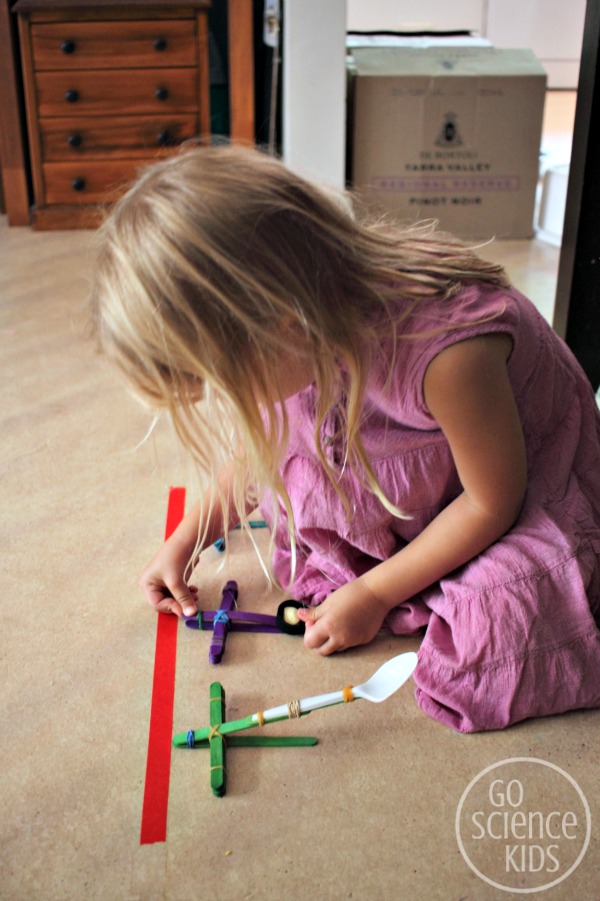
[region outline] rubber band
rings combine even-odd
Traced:
[[[220,770],[225,771],[226,767],[223,765],[215,765],[217,766],[212,766],[210,769],[211,772],[215,770]]]
[[[224,702],[225,700],[224,696],[217,696],[219,697],[210,698],[210,703],[217,702]]]
[[[208,737],[209,743],[213,738],[218,737],[223,741],[225,741],[225,737],[218,731],[220,726],[223,724],[219,723],[217,725],[210,727],[210,731]]]
[[[225,610],[219,609],[221,610],[216,611],[213,621],[213,625],[216,625],[218,623],[228,624],[230,622],[230,618]]]
[[[190,730],[187,732],[186,739],[187,745],[190,749],[195,747],[195,735],[194,730]]]
[[[290,719],[300,718],[301,714],[300,705],[300,700],[293,700],[288,702],[288,714]]]
[[[355,697],[352,690],[352,686],[346,686],[342,691],[344,703],[348,703],[354,701]]]
[[[265,725],[265,721],[263,712],[259,710],[256,714],[258,725],[262,727],[263,726]]]

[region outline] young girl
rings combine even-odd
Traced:
[[[459,731],[496,729],[529,717],[600,705],[600,418],[591,387],[569,351],[525,298],[510,286],[502,268],[483,261],[461,243],[424,225],[403,229],[383,222],[363,223],[353,216],[346,203],[289,172],[281,163],[258,152],[232,148],[193,148],[147,169],[119,203],[101,229],[93,302],[95,327],[101,345],[143,397],[169,412],[178,434],[207,478],[207,493],[153,559],[141,577],[141,588],[154,609],[179,615],[195,612],[198,598],[186,579],[201,550],[260,505],[272,529],[271,566],[276,580],[305,604],[306,647],[324,655],[371,641],[383,625],[398,635],[425,631],[415,675],[418,702],[427,713]]]

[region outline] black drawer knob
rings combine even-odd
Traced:
[[[158,87],[155,91],[155,97],[159,100],[163,101],[167,100],[169,96],[169,90],[165,87]]]
[[[74,89],[68,89],[65,93],[65,100],[70,103],[76,103],[79,99],[79,92]]]
[[[75,52],[76,46],[75,41],[69,39],[65,39],[61,44],[61,51],[65,54],[69,55]]]
[[[72,133],[74,134],[69,135],[67,139],[69,146],[73,148],[79,148],[82,143],[82,138],[81,134],[77,133]]]
[[[162,37],[156,37],[153,42],[153,47],[156,51],[160,52],[166,50],[167,46],[167,42],[166,38]]]
[[[168,129],[165,129],[159,133],[157,137],[157,144],[162,147],[168,146],[173,143],[173,140],[170,133]]]
[[[71,182],[73,190],[80,192],[84,190],[86,186],[85,179],[77,177]]]

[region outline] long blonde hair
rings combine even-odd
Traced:
[[[314,424],[315,450],[338,493],[338,479],[322,447],[322,426],[327,413],[344,395],[343,426],[348,465],[395,515],[402,515],[384,495],[366,455],[360,433],[362,402],[372,360],[383,331],[401,338],[401,321],[426,296],[448,301],[467,283],[478,281],[507,286],[502,268],[482,260],[460,241],[435,231],[432,223],[403,229],[384,221],[360,221],[339,198],[292,173],[280,162],[254,149],[192,147],[147,168],[114,208],[99,231],[97,261],[92,299],[92,320],[101,349],[116,363],[140,395],[169,413],[179,437],[209,481],[226,517],[232,503],[243,525],[257,495],[268,490],[285,508],[294,548],[293,513],[279,470],[289,432],[284,399],[271,374],[289,351],[290,333],[302,339],[315,380],[318,398]],[[232,472],[233,496],[226,498],[219,486],[219,474],[226,466]]]

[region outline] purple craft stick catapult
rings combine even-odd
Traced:
[[[285,619],[286,608],[299,608],[304,606],[301,602],[290,600],[283,601],[279,606],[276,616],[238,611],[235,607],[238,594],[237,582],[230,580],[224,586],[220,609],[216,611],[201,611],[189,617],[184,617],[187,627],[204,631],[212,629],[213,635],[209,650],[209,663],[216,664],[220,662],[224,652],[228,631],[250,632],[285,633],[299,635],[304,633],[305,627],[303,622],[291,623]]]

